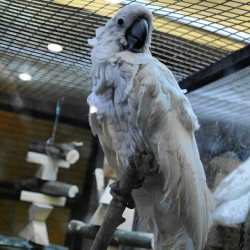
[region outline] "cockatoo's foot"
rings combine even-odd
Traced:
[[[142,152],[138,150],[129,158],[129,162],[132,167],[135,168],[138,173],[137,178],[134,183],[133,188],[136,189],[142,187],[145,176],[149,176],[156,175],[159,171],[159,165],[155,159],[154,155],[152,153],[148,153],[144,151]],[[124,206],[132,209],[136,206],[135,205],[133,198],[131,194],[127,195],[126,195],[122,193],[120,188],[119,187],[119,181],[116,181],[110,185],[111,190],[110,193],[112,195],[118,206]]]
[[[133,198],[131,194],[129,195],[125,195],[121,193],[119,186],[119,181],[116,181],[109,185],[109,186],[111,189],[110,193],[113,197],[115,200],[117,204],[117,206],[122,206],[122,205],[131,209],[135,208],[135,204]]]
[[[138,172],[138,179],[143,181],[145,176],[149,176],[156,175],[159,171],[159,165],[154,156],[152,153],[145,152],[145,151],[142,152],[138,150],[130,157],[129,161],[130,165],[136,168]]]

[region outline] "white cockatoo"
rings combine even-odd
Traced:
[[[106,157],[116,172],[118,179],[129,164],[130,156],[142,152],[151,154],[159,167],[158,173],[151,176],[146,176],[140,188],[133,190],[132,195],[139,215],[155,233],[156,249],[194,249],[199,250],[204,247],[211,224],[211,218],[212,198],[207,186],[204,171],[199,155],[194,135],[194,131],[199,127],[198,122],[189,102],[169,69],[152,56],[150,50],[151,36],[153,28],[153,18],[151,12],[145,7],[136,3],[124,7],[103,27],[97,29],[95,38],[89,40],[89,44],[93,47],[91,52],[93,88],[88,100],[91,110],[89,119],[92,132],[98,136]]]
[[[237,226],[245,221],[250,208],[250,156],[246,161],[242,163],[234,170],[224,178],[216,188],[213,194],[214,199],[216,207],[212,214],[212,217],[215,222],[222,225],[231,226]]]

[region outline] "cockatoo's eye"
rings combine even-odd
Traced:
[[[124,20],[120,18],[119,20],[118,18],[118,24],[121,25],[124,23]]]

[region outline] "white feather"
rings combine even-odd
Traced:
[[[214,199],[216,204],[216,208],[212,215],[213,219],[215,222],[223,225],[234,226],[237,224],[244,222],[248,212],[250,208],[250,181],[249,183],[250,175],[250,157],[246,161],[241,164],[221,181],[221,182],[215,190],[213,194]]]

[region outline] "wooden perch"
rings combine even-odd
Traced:
[[[137,247],[149,249],[152,249],[153,245],[153,235],[148,233],[143,233],[118,229],[116,229],[112,238],[110,244],[115,245],[120,245]],[[94,239],[100,227],[100,226],[95,225],[91,225],[78,221],[74,220],[70,221],[68,226],[69,230],[69,232],[76,232],[82,234],[85,238]]]
[[[73,164],[77,162],[80,156],[78,151],[76,148],[81,146],[84,144],[82,143],[77,143],[73,142],[67,143],[54,143],[46,144],[38,141],[33,143],[29,146],[29,151],[45,154],[46,154],[51,157],[57,159],[61,159]]]
[[[45,181],[40,179],[32,178],[27,178],[23,179],[15,185],[19,189],[21,189],[30,191],[39,192],[45,194],[56,196],[62,196],[72,198],[74,198],[79,191],[78,187],[75,185],[68,184],[63,182],[53,181]]]
[[[111,242],[115,231],[118,226],[123,223],[125,219],[122,216],[123,213],[126,207],[124,204],[119,201],[117,201],[113,198],[109,205],[103,222],[100,228],[92,245],[91,250],[106,250]],[[138,181],[138,173],[135,167],[131,166],[127,167],[129,168],[126,168],[124,173],[120,181],[119,185],[119,189],[122,195],[127,196],[131,195],[133,188]]]
[[[42,185],[41,190],[44,193],[53,195],[69,197],[70,198],[74,198],[79,191],[78,187],[75,185],[71,185],[66,183],[54,181],[49,181],[47,182],[46,182]]]

